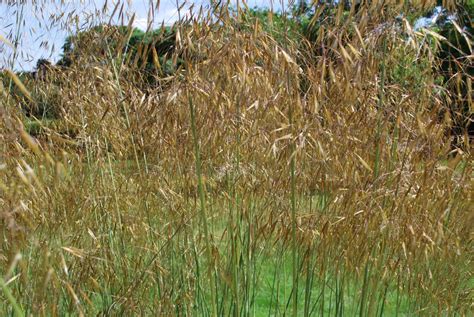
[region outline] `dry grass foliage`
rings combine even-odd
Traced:
[[[421,92],[414,94],[409,86],[390,81],[387,71],[398,66],[397,52],[404,51],[435,63],[426,39],[393,18],[398,7],[386,5],[378,16],[362,13],[326,24],[314,42],[278,43],[254,21],[245,26],[224,12],[218,21],[207,19],[177,26],[176,54],[186,62],[171,77],[159,78],[153,87],[144,85],[139,72],[112,53],[100,62],[89,61],[55,69],[36,88],[46,92],[56,90],[60,117],[35,139],[24,131],[17,101],[2,90],[0,114],[0,160],[1,272],[18,305],[33,315],[92,314],[139,314],[192,315],[219,314],[251,314],[256,299],[268,286],[259,273],[290,254],[292,239],[297,239],[299,313],[318,315],[329,310],[323,297],[345,298],[345,305],[366,316],[395,307],[417,314],[472,313],[472,226],[472,166],[468,152],[448,157],[449,143],[445,136],[446,123],[439,118],[444,103],[435,95],[433,80],[422,83]],[[189,101],[193,103],[204,189],[206,220],[210,233],[206,242],[198,212],[200,208]],[[292,238],[291,199],[296,201],[296,235]],[[322,302],[316,294],[308,296],[308,284],[322,290]],[[290,195],[292,159],[294,163],[295,194]],[[278,315],[284,313],[288,297],[280,298]],[[9,311],[7,299],[2,299],[1,312]],[[337,296],[337,285],[343,281],[345,286]],[[328,312],[341,313],[336,303]],[[212,259],[206,256],[206,246],[212,249]],[[215,289],[209,292],[209,281],[215,281]],[[335,280],[336,293],[329,289]]]

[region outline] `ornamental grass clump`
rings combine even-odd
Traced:
[[[448,134],[450,122],[441,115],[449,108],[440,94],[433,33],[413,32],[408,21],[397,16],[401,10],[417,9],[377,2],[347,12],[342,5],[323,11],[314,13],[312,35],[292,37],[296,27],[285,28],[285,16],[280,16],[277,29],[262,26],[258,16],[223,8],[176,23],[174,47],[161,56],[150,46],[152,63],[145,77],[124,50],[112,49],[104,37],[91,37],[75,58],[88,62],[57,66],[40,82],[29,80],[18,93],[18,78],[11,72],[5,75],[0,100],[0,226],[3,237],[0,243],[1,282],[0,313],[27,315],[231,315],[235,316],[412,315],[469,315],[472,310],[472,226],[472,166],[470,150],[453,152]],[[55,116],[47,120],[25,111],[25,100],[33,89],[54,93]],[[27,132],[33,121],[42,128],[33,136]],[[121,32],[118,41],[127,44],[132,32]],[[160,68],[164,59],[174,66],[165,74]]]

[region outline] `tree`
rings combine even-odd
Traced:
[[[44,81],[46,78],[48,71],[53,67],[52,62],[47,59],[41,58],[37,61],[35,70],[32,74],[34,79]]]
[[[444,10],[442,15],[438,21],[439,33],[448,40],[442,42],[439,50],[437,56],[440,61],[439,73],[442,75],[444,84],[450,95],[450,104],[449,106],[452,123],[453,147],[461,147],[474,137],[474,118],[472,110],[472,99],[473,95],[472,91],[471,82],[474,75],[474,66],[471,60],[472,50],[473,29],[470,21],[474,11],[474,4],[461,1],[456,6],[454,11]]]

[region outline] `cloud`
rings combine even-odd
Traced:
[[[148,18],[137,18],[134,20],[133,27],[138,28],[144,30],[146,30],[148,25]]]
[[[157,28],[163,23],[166,25],[170,25],[177,21],[179,16],[177,9],[170,9],[163,12],[163,11],[151,18],[143,16],[143,12],[136,13],[138,14],[141,13],[142,17],[138,16],[134,18],[133,26],[138,28],[142,30],[146,30],[151,23],[152,28]]]

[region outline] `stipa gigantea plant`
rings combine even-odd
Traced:
[[[297,312],[306,316],[395,314],[469,312],[472,255],[469,224],[465,221],[469,212],[472,166],[461,162],[462,157],[443,165],[444,142],[430,105],[434,98],[430,85],[417,86],[424,92],[414,97],[409,86],[383,74],[394,67],[399,50],[416,50],[419,43],[408,48],[393,23],[379,24],[391,20],[390,7],[377,16],[364,15],[364,9],[346,21],[342,15],[327,24],[315,43],[285,41],[285,48],[252,21],[242,29],[232,15],[223,14],[219,24],[207,19],[180,27],[180,46],[185,65],[159,87],[147,87],[142,78],[109,53],[107,62],[89,69],[77,64],[54,75],[61,79],[61,115],[56,125],[34,140],[15,124],[10,130],[4,122],[15,123],[12,98],[0,126],[13,137],[4,139],[17,153],[5,156],[6,167],[0,170],[2,214],[13,222],[2,221],[4,264],[9,267],[18,251],[23,255],[15,269],[19,277],[9,284],[12,295],[25,311],[35,313],[208,315],[283,315]],[[61,127],[73,127],[75,134],[63,135]],[[59,142],[61,137],[74,143]],[[45,89],[54,82],[44,82]]]
[[[214,263],[214,259],[212,253],[213,243],[209,234],[209,230],[207,221],[206,204],[203,181],[202,179],[200,151],[199,142],[199,138],[196,131],[195,109],[191,97],[189,100],[189,105],[191,121],[191,126],[193,137],[193,141],[195,153],[196,174],[198,185],[198,190],[200,203],[201,225],[203,228],[204,238],[206,242],[206,251],[209,268],[207,269],[209,278],[209,283],[211,291],[211,299],[212,315],[217,317],[217,296],[215,288],[216,287]]]
[[[21,307],[17,302],[11,293],[11,292],[8,287],[6,282],[1,279],[0,281],[0,285],[2,289],[3,292],[7,298],[11,306],[13,307],[13,311],[15,316],[24,316],[24,313]]]

